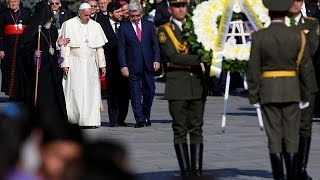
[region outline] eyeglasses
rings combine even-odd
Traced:
[[[95,8],[99,6],[95,5],[91,5],[91,7],[94,7]]]
[[[59,5],[61,3],[57,2],[54,2],[56,3],[52,2],[49,4],[54,5]]]
[[[170,5],[173,7],[180,8],[181,7],[185,7],[188,5],[185,3],[175,3]]]

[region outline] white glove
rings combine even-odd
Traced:
[[[305,102],[301,101],[299,103],[299,107],[300,109],[304,109],[308,107],[309,107],[309,102]]]
[[[256,108],[260,108],[261,107],[259,103],[256,103],[252,105]]]

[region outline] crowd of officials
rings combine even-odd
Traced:
[[[206,98],[218,88],[218,92],[224,90],[219,80],[214,80],[214,87],[207,86],[212,80],[205,79],[206,65],[200,61],[200,55],[190,53],[188,42],[184,41],[183,28],[190,0],[157,0],[153,6],[154,15],[143,14],[146,1],[131,1],[87,0],[80,5],[77,13],[69,12],[67,4],[58,0],[45,0],[38,2],[32,11],[24,7],[19,0],[7,0],[5,5],[0,9],[0,55],[2,79],[1,90],[14,102],[24,102],[25,108],[13,103],[1,111],[1,140],[7,148],[1,150],[0,176],[9,179],[25,178],[44,179],[120,179],[130,179],[135,178],[128,172],[126,154],[122,146],[111,142],[101,142],[85,143],[80,128],[98,128],[101,124],[100,111],[104,109],[101,99],[106,97],[110,127],[127,126],[126,118],[130,101],[136,123],[135,128],[151,126],[151,110],[155,89],[154,76],[161,68],[165,69],[165,98],[169,103],[169,112],[173,120],[172,127],[174,135],[173,142],[182,177],[202,176],[203,142],[202,129]],[[248,68],[249,101],[257,108],[261,108],[267,136],[272,170],[274,179],[300,180],[311,179],[306,171],[311,143],[312,121],[318,106],[319,58],[319,20],[320,14],[318,2],[298,0],[271,1],[263,0],[263,4],[269,9],[271,25],[266,29],[253,33],[252,48]],[[27,161],[20,156],[20,148],[32,143],[39,147],[40,165],[30,173],[22,169]],[[286,171],[282,170],[284,161]]]

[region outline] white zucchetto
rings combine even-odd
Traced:
[[[91,5],[87,3],[82,3],[79,8],[79,10],[87,9],[91,9]]]

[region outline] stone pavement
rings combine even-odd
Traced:
[[[221,118],[223,110],[223,97],[208,97],[205,110],[204,129],[204,160],[203,168],[206,179],[237,180],[265,180],[272,179],[269,157],[267,149],[267,139],[264,131],[260,131],[255,110],[248,102],[247,98],[236,96],[230,96],[226,132],[221,134]],[[130,166],[132,171],[142,180],[156,180],[179,179],[179,169],[172,142],[173,138],[173,134],[171,128],[171,118],[168,112],[168,105],[166,100],[163,100],[164,83],[156,83],[156,94],[152,110],[152,126],[138,129],[133,128],[134,120],[131,108],[129,110],[127,121],[130,126],[113,128],[108,127],[108,116],[106,111],[102,114],[103,126],[97,129],[92,129],[84,130],[87,138],[91,139],[109,139],[118,140],[126,146],[129,153]],[[311,176],[315,179],[320,179],[320,121],[316,119],[313,123],[313,137],[308,170]],[[0,107],[5,105],[6,99],[2,93],[0,96]],[[106,107],[105,99],[104,103]]]

